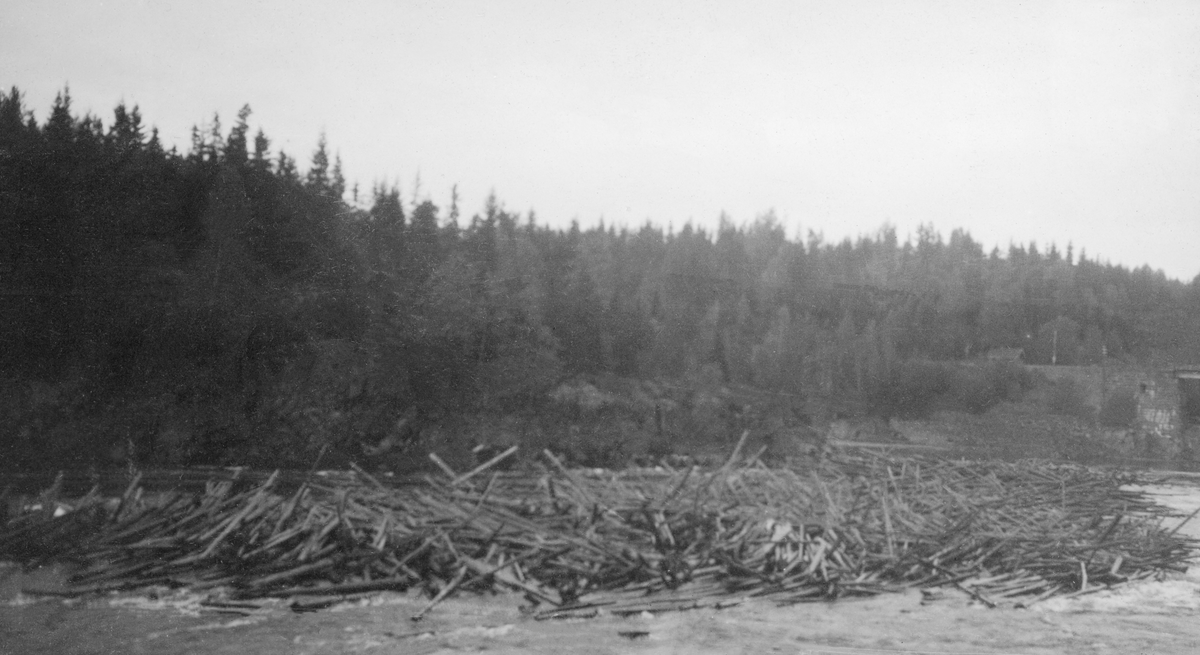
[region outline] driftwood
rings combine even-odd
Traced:
[[[83,595],[158,585],[224,590],[225,603],[261,598],[293,598],[299,612],[327,606],[329,600],[301,601],[306,597],[335,598],[387,590],[423,589],[431,599],[417,620],[456,592],[506,589],[525,596],[539,618],[729,606],[755,596],[791,604],[915,588],[954,586],[989,607],[1009,602],[1025,605],[1185,568],[1195,543],[1160,524],[1168,512],[1143,495],[1122,488],[1131,475],[1057,464],[947,461],[930,458],[840,454],[809,469],[769,469],[759,462],[735,467],[736,455],[718,469],[597,471],[569,470],[549,452],[542,471],[487,473],[512,450],[461,476],[436,458],[446,477],[395,489],[362,472],[334,483],[312,476],[295,491],[281,492],[274,474],[264,482],[212,481],[201,495],[150,496],[134,480],[118,500],[93,493],[72,503],[73,511],[54,516],[52,491],[42,495],[36,511],[19,512],[0,528],[0,556],[25,562],[59,560],[77,564],[70,587],[56,595]]]

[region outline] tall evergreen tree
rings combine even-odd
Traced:
[[[254,148],[253,157],[251,163],[256,170],[265,171],[270,170],[270,155],[269,151],[270,145],[270,141],[266,136],[261,127],[257,132],[254,139]]]
[[[324,132],[319,137],[317,148],[313,154],[310,166],[305,179],[305,187],[318,196],[327,196],[331,194],[330,164],[327,151],[327,144]]]
[[[120,102],[114,110],[114,121],[108,132],[107,139],[109,143],[118,155],[126,154],[142,148],[144,136],[142,130],[140,113],[136,105],[132,111],[127,111],[125,104]]]
[[[56,145],[61,147],[73,140],[75,129],[75,122],[71,112],[71,99],[69,88],[65,88],[57,94],[44,130],[47,137],[52,146]]]
[[[342,169],[342,164],[340,154],[336,154],[330,175],[329,190],[329,194],[333,199],[342,200],[346,191],[346,181]]]
[[[224,146],[224,155],[227,162],[236,166],[246,165],[249,157],[247,136],[249,129],[247,121],[252,112],[249,104],[244,104],[237,114],[237,120],[230,132]]]
[[[283,182],[297,184],[300,182],[295,160],[288,155],[281,149],[278,155],[276,166],[276,174]]]
[[[422,284],[426,281],[443,258],[443,251],[438,228],[438,208],[430,201],[426,200],[417,206],[413,211],[411,223],[406,232],[405,246],[407,273],[415,283]]]

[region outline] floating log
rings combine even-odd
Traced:
[[[16,512],[0,528],[0,556],[24,562],[62,560],[78,566],[67,589],[29,591],[74,596],[166,585],[223,591],[229,599],[355,595],[383,590],[424,589],[432,601],[413,618],[421,618],[454,593],[503,589],[523,594],[540,618],[727,606],[755,596],[784,604],[890,592],[906,588],[957,587],[985,605],[1030,604],[1055,596],[1083,593],[1184,568],[1198,544],[1161,524],[1172,512],[1124,485],[1137,479],[1132,474],[1056,464],[952,461],[859,449],[836,452],[817,465],[771,469],[754,457],[738,465],[739,448],[717,469],[594,471],[569,469],[549,451],[542,471],[484,473],[501,460],[504,454],[461,476],[433,456],[446,477],[395,489],[364,472],[328,479],[311,476],[294,492],[279,494],[276,475],[210,480],[202,494],[145,495],[136,477],[117,502],[89,494],[60,517],[44,509],[58,494],[47,491],[37,509]],[[325,600],[296,605],[308,610],[324,607]]]

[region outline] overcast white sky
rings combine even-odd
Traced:
[[[59,89],[69,83],[77,108],[109,118],[118,100],[137,105],[166,141],[186,148],[190,127],[219,112],[227,128],[242,103],[253,106],[252,122],[305,166],[322,129],[343,159],[347,176],[367,189],[374,179],[397,179],[409,201],[418,171],[424,195],[445,207],[457,182],[467,216],[479,210],[493,187],[506,207],[556,225],[600,219],[636,227],[643,222],[713,224],[722,210],[740,223],[773,208],[795,236],[815,229],[831,240],[876,231],[886,220],[905,236],[927,221],[944,233],[963,226],[988,247],[1011,241],[1067,244],[1114,262],[1155,267],[1186,281],[1200,273],[1200,2],[1189,0],[1139,2],[893,1],[668,2],[354,1],[61,2],[8,0],[0,3],[0,85],[18,85],[41,121]]]

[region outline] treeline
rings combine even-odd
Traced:
[[[740,227],[724,216],[713,232],[689,225],[673,231],[657,226],[552,229],[508,210],[495,198],[467,219],[454,199],[445,209],[424,198],[404,198],[396,185],[378,184],[349,203],[347,184],[322,137],[305,173],[260,130],[251,137],[248,106],[225,131],[218,117],[194,132],[189,152],[166,149],[135,108],[118,105],[110,122],[73,113],[68,92],[60,93],[44,123],[35,121],[16,87],[0,98],[0,365],[6,376],[3,419],[13,457],[29,459],[49,452],[106,453],[170,461],[306,460],[324,446],[376,442],[406,418],[431,421],[460,412],[535,412],[558,382],[577,375],[686,378],[719,385],[749,385],[801,396],[850,396],[879,408],[903,361],[974,358],[999,348],[1021,348],[1027,363],[1087,364],[1110,358],[1200,361],[1200,278],[1185,285],[1150,269],[1114,266],[1058,246],[1017,245],[989,252],[962,230],[945,239],[928,227],[903,243],[889,226],[870,236],[830,244],[815,234],[793,241],[770,212]]]

